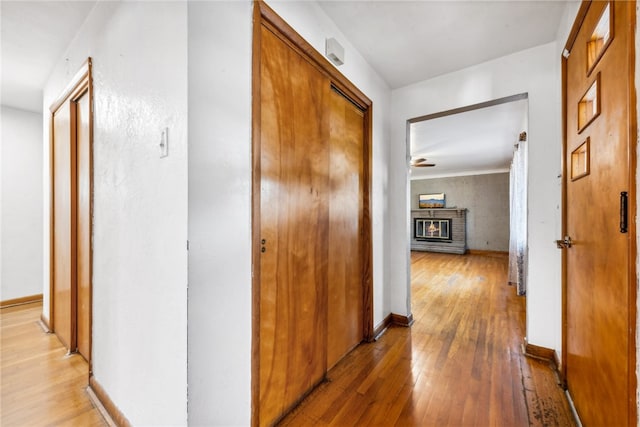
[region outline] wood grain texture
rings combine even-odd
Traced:
[[[330,92],[330,84],[328,80],[268,29],[262,27],[261,94],[261,199],[260,203],[261,221],[260,239],[264,241],[260,262],[261,277],[260,322],[260,425],[269,425],[283,414],[322,379],[326,371],[327,331],[327,297],[329,206],[327,198],[329,187],[329,145],[327,141],[329,118],[325,108]]]
[[[260,190],[253,193],[253,262],[252,425],[270,425],[300,400],[325,377],[328,363],[333,363],[362,339],[373,339],[371,192],[371,129],[372,106],[369,100],[263,2],[255,2],[254,6],[253,71],[253,183]],[[342,120],[357,116],[357,124],[336,126],[335,140],[359,138],[358,146],[348,143],[332,154],[331,120],[340,116]],[[332,88],[349,99],[341,114],[331,115],[329,106]],[[330,300],[330,293],[346,284],[336,298]],[[334,331],[330,339],[328,328]]]
[[[364,119],[363,112],[343,96],[332,89],[329,99],[329,169],[330,173],[329,204],[329,230],[327,310],[327,367],[331,368],[339,360],[363,340],[363,305],[362,228],[363,160]]]
[[[43,332],[38,322],[42,307],[42,302],[0,309],[1,333],[0,360],[1,372],[0,424],[4,427],[15,426],[105,426],[104,420],[92,405],[86,394],[88,371],[88,363],[79,355],[67,356],[67,351],[54,335]]]
[[[262,0],[256,0],[253,7],[259,9],[260,20],[261,24],[276,31],[288,45],[292,47],[307,59],[311,65],[328,78],[332,84],[348,97],[359,105],[365,111],[370,109],[372,105],[372,101],[350,81],[327,59],[310,44],[305,40],[272,9]]]
[[[252,58],[252,196],[251,224],[252,240],[252,320],[251,361],[251,422],[253,427],[259,425],[260,387],[260,333],[261,277],[260,262],[262,245],[260,236],[261,228],[261,211],[260,206],[261,192],[257,190],[261,185],[261,106],[262,102],[261,91],[261,36],[262,21],[260,7],[255,1],[253,7]]]
[[[75,195],[72,187],[75,182],[75,146],[71,142],[71,122],[73,118],[69,104],[62,104],[53,115],[53,166],[52,175],[53,223],[52,236],[53,242],[52,265],[53,275],[51,296],[53,308],[52,317],[53,329],[57,336],[68,349],[74,348],[75,343],[72,328],[75,319],[72,310],[73,287],[75,276],[75,258],[72,253],[75,239],[75,224],[72,220],[75,202]]]
[[[90,95],[88,88],[73,102],[76,118],[76,142],[77,162],[76,166],[77,186],[77,220],[76,224],[77,230],[77,277],[76,281],[77,295],[77,316],[76,320],[77,328],[77,350],[87,361],[91,360],[91,270],[91,137],[90,114]]]
[[[525,326],[525,298],[517,296],[513,287],[507,285],[507,257],[412,252],[412,286],[414,323],[411,328],[391,326],[376,343],[360,345],[328,372],[327,380],[279,424],[286,426],[328,425],[341,427],[369,425],[390,426],[527,426],[575,426],[567,401],[548,363],[528,358],[521,352]]]
[[[373,339],[369,340],[366,341],[371,342],[372,342],[379,339],[393,323],[392,320],[391,314],[388,314],[383,320],[383,321],[378,324],[374,329],[373,335]]]
[[[89,57],[50,108],[52,116],[50,132],[51,168],[51,181],[50,292],[50,326],[70,352],[80,351],[86,359],[90,361],[91,309],[91,247],[92,189],[92,61]]]
[[[588,40],[607,2],[591,2],[576,36],[571,53],[566,62],[566,127],[565,164],[570,164],[570,154],[588,137],[590,141],[590,174],[576,181],[566,180],[566,234],[573,239],[573,247],[566,249],[565,262],[566,287],[565,310],[566,324],[564,332],[566,339],[564,376],[579,415],[584,425],[622,425],[635,424],[635,275],[631,281],[629,275],[635,261],[634,247],[630,241],[635,235],[620,232],[619,221],[620,192],[630,192],[630,177],[635,177],[630,158],[630,127],[635,127],[635,119],[630,119],[630,94],[633,90],[629,70],[632,66],[629,50],[633,30],[634,2],[611,2],[611,10],[615,29],[612,41],[588,77],[586,72]],[[599,77],[601,114],[579,133],[577,131],[578,103],[584,92]],[[635,202],[629,214],[630,219],[635,217]]]
[[[0,301],[0,308],[3,308],[17,305],[33,303],[34,302],[38,302],[43,300],[43,294],[37,294],[16,298]]]
[[[413,325],[414,321],[413,315],[411,313],[407,316],[406,316],[393,313],[389,316],[391,316],[391,321],[393,325],[407,327]]]
[[[630,237],[628,248],[628,259],[632,261],[628,266],[627,276],[628,290],[628,347],[627,365],[628,377],[627,389],[628,409],[628,420],[638,420],[638,404],[637,397],[638,377],[636,373],[637,369],[637,334],[638,290],[636,285],[638,278],[637,264],[635,261],[638,255],[637,248],[637,219],[638,215],[637,182],[637,159],[638,155],[637,146],[634,142],[638,140],[638,117],[636,77],[636,36],[627,36],[628,68],[627,80],[629,85],[628,101],[628,139],[631,143],[628,146],[629,172],[628,191],[629,218],[628,233]],[[637,7],[637,2],[631,2],[632,7],[628,14],[628,21],[624,31],[634,35],[637,31],[637,15],[633,6]]]
[[[555,364],[556,368],[558,367],[557,360],[558,362],[558,357],[556,351],[552,349],[531,344],[530,345],[525,338],[523,345],[523,351],[526,356],[546,361]]]

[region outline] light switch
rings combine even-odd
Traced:
[[[160,158],[162,158],[167,157],[169,153],[168,140],[168,127],[164,129],[163,130],[161,136],[161,141],[159,145],[160,149]]]

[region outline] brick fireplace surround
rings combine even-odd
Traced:
[[[426,208],[426,209],[411,210],[411,250],[419,251],[442,252],[447,253],[462,254],[466,253],[466,208]],[[415,234],[415,218],[444,219],[452,219],[451,232],[451,241],[435,241],[420,239],[416,239]]]

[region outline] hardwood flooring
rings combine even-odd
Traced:
[[[330,425],[335,426],[575,426],[570,409],[548,363],[524,357],[521,347],[524,331],[525,302],[506,282],[507,261],[505,256],[459,255],[412,253],[412,297],[415,322],[411,328],[392,327],[375,343],[360,345],[329,372],[327,379],[280,423],[284,426]],[[1,332],[1,377],[0,426],[106,426],[105,422],[86,394],[88,365],[80,355],[65,356],[66,352],[54,335],[44,333],[37,323],[42,309],[41,303],[0,309]]]
[[[332,425],[341,426],[575,426],[569,406],[549,364],[523,356],[522,344],[525,333],[525,299],[515,295],[515,289],[507,285],[507,256],[455,255],[414,252],[412,256],[412,294],[414,322],[412,328],[392,327],[375,343],[360,345],[329,372],[326,380],[279,424],[286,426]]]
[[[0,364],[1,368],[0,423],[3,427],[16,426],[107,426],[106,422],[92,404],[86,392],[88,381],[88,365],[81,355],[76,354],[67,356],[66,350],[55,336],[44,332],[38,322],[42,309],[42,302],[0,309],[1,337]]]

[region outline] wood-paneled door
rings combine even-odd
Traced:
[[[278,418],[309,390],[322,380],[326,370],[327,306],[327,268],[329,217],[329,207],[324,198],[328,192],[329,178],[329,147],[324,139],[329,118],[324,109],[324,104],[329,95],[330,81],[269,30],[262,27],[262,49],[264,53],[261,68],[262,78],[260,220],[261,255],[260,260],[260,403],[261,419],[267,424]]]
[[[91,60],[89,59],[51,108],[52,117],[51,136],[51,242],[50,327],[70,352],[78,352],[89,362],[91,355],[91,277],[92,273],[91,262],[92,159]]]
[[[329,98],[329,162],[330,166],[329,179],[329,257],[328,261],[327,368],[331,368],[346,354],[363,340],[363,318],[362,314],[363,300],[362,273],[362,223],[361,219],[362,205],[364,160],[363,155],[364,133],[364,115],[362,109],[354,104],[336,89],[332,89]]]
[[[88,361],[90,360],[91,344],[91,305],[92,299],[91,277],[92,273],[91,264],[91,150],[90,100],[89,89],[88,87],[71,101],[72,109],[75,114],[76,142],[76,305],[76,343],[77,351]]]
[[[557,242],[563,249],[564,297],[563,354],[563,375],[581,421],[585,426],[608,425],[636,425],[635,334],[636,303],[635,192],[635,146],[637,125],[634,84],[635,2],[585,2],[581,8],[568,43],[563,62],[565,127],[564,162],[564,239]]]
[[[254,37],[254,158],[253,228],[254,240],[253,265],[254,272],[253,295],[253,425],[273,425],[324,378],[328,369],[359,343],[372,338],[370,191],[370,126],[371,102],[307,44],[263,2],[256,2]]]
[[[65,347],[69,349],[75,348],[75,333],[72,331],[75,313],[73,309],[75,296],[71,285],[75,282],[75,258],[72,254],[75,250],[75,220],[74,215],[75,195],[72,190],[75,185],[75,145],[71,143],[71,110],[69,104],[63,104],[53,112],[52,162],[52,243],[51,248],[52,289],[50,300],[52,305],[51,316],[51,327]]]

